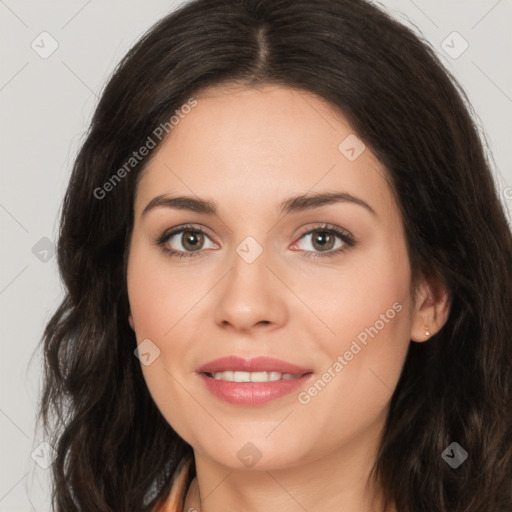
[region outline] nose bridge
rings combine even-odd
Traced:
[[[248,329],[259,323],[280,323],[284,320],[286,308],[284,302],[284,295],[278,290],[279,282],[267,266],[272,267],[270,250],[263,246],[263,235],[260,235],[261,243],[253,235],[247,235],[234,249],[230,262],[230,269],[217,300],[215,316],[218,323],[228,323],[239,329]]]
[[[252,264],[260,258],[262,254],[268,252],[268,248],[266,252],[265,250],[262,244],[266,243],[261,236],[257,237],[261,240],[261,244],[254,236],[248,235],[239,243],[235,250],[240,259],[244,261],[248,265]]]
[[[228,278],[230,291],[236,294],[239,301],[244,302],[263,302],[264,295],[270,292],[273,287],[269,280],[271,274],[267,266],[271,264],[271,255],[269,249],[263,245],[264,241],[261,244],[253,235],[247,235],[234,249],[234,253],[230,261],[232,270]]]

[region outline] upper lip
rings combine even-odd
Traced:
[[[199,373],[214,373],[226,371],[234,371],[257,372],[263,371],[272,372],[288,373],[296,375],[301,374],[310,373],[310,370],[285,361],[274,358],[264,357],[258,357],[250,359],[245,359],[234,356],[227,356],[210,361],[195,370]]]

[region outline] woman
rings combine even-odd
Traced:
[[[405,27],[367,1],[284,0],[194,1],[187,3],[155,25],[124,58],[105,89],[75,164],[63,206],[57,257],[67,295],[44,331],[46,370],[40,414],[59,454],[53,467],[55,510],[202,510],[350,510],[468,512],[512,509],[511,352],[512,236],[463,92],[428,47]]]

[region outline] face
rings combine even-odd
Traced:
[[[327,103],[308,92],[267,85],[263,88],[211,89],[195,97],[197,104],[182,116],[145,169],[136,192],[127,276],[131,325],[141,346],[143,375],[155,403],[173,429],[201,455],[230,468],[247,466],[247,455],[258,458],[259,468],[270,469],[306,463],[375,434],[384,422],[391,396],[398,380],[418,315],[410,292],[411,274],[401,216],[385,177],[385,170],[343,117]],[[183,196],[209,202],[215,213],[190,201],[164,200]],[[213,365],[208,363],[229,356],[239,357]],[[330,193],[331,201],[319,197]]]

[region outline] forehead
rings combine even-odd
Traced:
[[[193,97],[198,103],[182,114],[145,169],[138,186],[135,208],[139,213],[154,196],[162,194],[184,193],[215,198],[220,202],[235,202],[246,208],[261,208],[263,203],[280,201],[282,197],[310,191],[341,190],[359,195],[367,202],[392,203],[391,192],[386,181],[386,171],[369,149],[365,147],[345,118],[330,104],[310,92],[271,85],[258,88],[227,86],[207,89]]]

